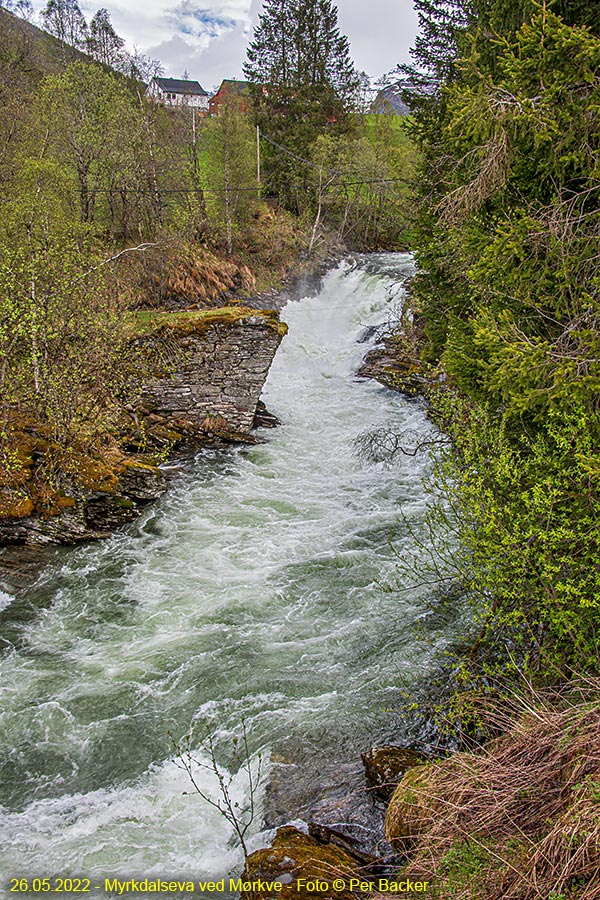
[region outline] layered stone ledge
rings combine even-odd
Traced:
[[[238,307],[171,313],[150,310],[140,313],[132,340],[149,360],[151,375],[142,387],[141,399],[128,406],[132,426],[113,437],[113,443],[102,459],[80,458],[78,473],[57,472],[56,483],[40,486],[45,465],[52,452],[51,442],[38,433],[26,435],[33,449],[25,455],[21,476],[13,497],[9,496],[0,513],[0,544],[41,544],[72,543],[106,536],[118,526],[134,519],[148,503],[160,496],[167,489],[168,478],[160,466],[176,448],[256,440],[250,436],[260,395],[275,353],[287,329],[276,312]]]
[[[170,374],[157,377],[145,386],[142,402],[155,413],[176,421],[184,420],[196,426],[200,432],[213,433],[220,431],[247,435],[252,427],[258,401],[272,361],[287,328],[275,311],[233,307],[169,314],[154,314],[141,324],[140,340],[154,356],[159,369],[163,358],[166,368],[173,367]],[[211,419],[220,421],[217,429]]]

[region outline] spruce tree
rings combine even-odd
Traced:
[[[413,0],[419,21],[419,32],[411,52],[415,63],[415,67],[402,67],[410,76],[412,80],[418,80],[420,75],[425,75],[438,84],[450,77],[457,54],[458,37],[468,21],[471,4],[468,0]]]
[[[309,148],[324,127],[337,131],[347,130],[350,124],[349,114],[358,84],[358,77],[350,58],[348,39],[339,32],[336,9],[331,0],[267,0],[249,47],[244,72],[251,84],[257,122],[267,137],[282,145],[298,157],[307,157]],[[303,163],[270,144],[265,150],[266,175],[269,189],[277,193],[286,204],[301,211],[303,203],[302,197],[307,170]]]
[[[267,0],[264,11],[259,18],[259,23],[247,51],[247,61],[244,66],[244,72],[249,80],[256,85],[266,85],[286,88],[290,86],[290,75],[292,67],[292,57],[294,28],[292,17],[288,15],[288,0]]]
[[[415,0],[426,29],[415,50],[418,67],[440,77],[428,97],[413,106],[414,130],[424,153],[415,246],[420,271],[411,288],[412,302],[423,318],[428,362],[440,360],[449,381],[438,413],[452,439],[454,448],[439,469],[442,494],[464,549],[463,563],[453,544],[452,572],[468,572],[466,594],[475,598],[478,637],[460,668],[471,698],[478,673],[487,689],[519,671],[528,677],[553,679],[598,667],[597,633],[600,592],[595,564],[600,550],[598,475],[600,471],[597,362],[600,352],[598,276],[600,108],[599,4],[573,0],[459,0],[451,5],[465,18],[455,26],[444,14],[451,13],[450,0]]]
[[[350,58],[348,39],[339,32],[336,7],[328,0],[267,0],[248,50],[244,71],[250,82],[275,88],[291,88],[295,90],[309,86],[324,86],[332,90],[341,103],[347,102],[355,89],[357,77]]]

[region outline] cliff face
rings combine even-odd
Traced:
[[[24,454],[18,487],[0,507],[0,544],[68,543],[106,536],[116,527],[137,517],[145,505],[166,491],[167,479],[157,463],[178,447],[249,440],[259,398],[272,361],[286,330],[276,312],[232,307],[177,313],[143,313],[135,339],[151,360],[154,376],[143,386],[141,403],[131,406],[132,427],[114,436],[113,443],[100,459],[81,456],[75,469],[61,470],[48,464],[54,450],[50,441],[39,437],[29,425],[23,425],[23,442],[31,444],[34,451]],[[50,481],[45,473],[52,467],[54,474]]]

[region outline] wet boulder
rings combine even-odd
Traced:
[[[373,792],[387,802],[391,799],[396,787],[404,775],[409,769],[423,764],[427,761],[425,757],[413,750],[390,745],[375,747],[361,754],[367,782]]]
[[[258,400],[254,416],[253,428],[273,428],[279,426],[281,423],[277,417],[267,409],[263,401]]]
[[[337,900],[354,900],[357,892],[355,882],[372,877],[367,874],[370,860],[366,860],[363,854],[358,857],[329,840],[323,841],[292,826],[286,825],[278,829],[271,846],[254,852],[248,856],[241,880],[241,900],[268,900],[274,896],[299,900],[314,900],[314,896],[335,896]],[[323,894],[323,887],[315,887],[316,883],[329,885]]]
[[[432,808],[428,789],[432,770],[431,766],[416,766],[407,771],[394,791],[387,810],[386,823],[386,837],[392,847],[399,853],[409,854],[418,838],[427,832],[439,811]]]

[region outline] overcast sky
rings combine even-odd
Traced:
[[[247,44],[262,7],[261,0],[139,0],[79,0],[88,21],[101,5],[107,8],[116,31],[126,39],[130,48],[135,47],[161,60],[167,75],[180,78],[185,70],[208,91],[224,78],[241,78]],[[408,51],[416,32],[416,17],[411,0],[338,0],[339,29],[350,39],[352,57],[358,69],[366,71],[371,77],[378,77],[408,59]],[[45,6],[45,0],[35,0],[34,5],[38,11]]]

